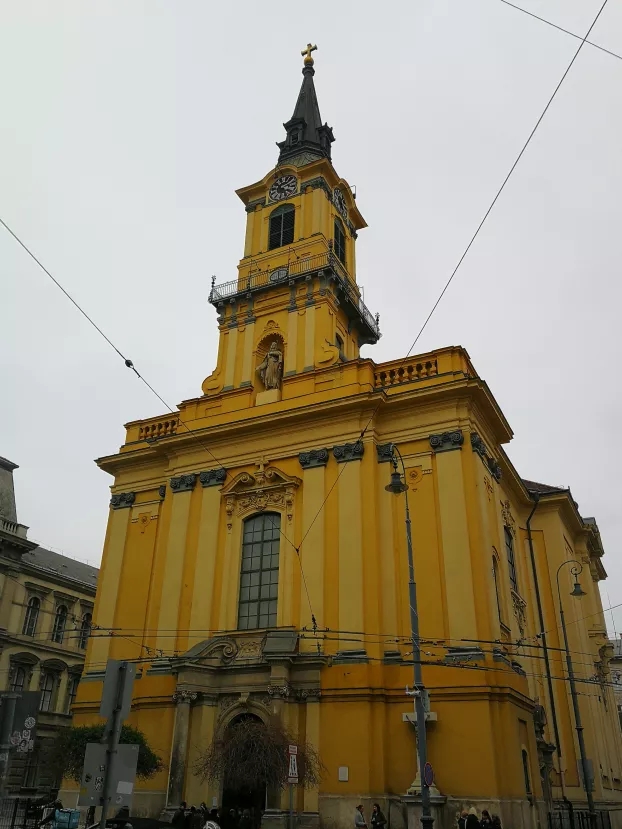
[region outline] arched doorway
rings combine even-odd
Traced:
[[[255,788],[243,785],[233,785],[231,780],[226,777],[223,782],[222,807],[222,816],[225,827],[230,822],[229,817],[230,810],[234,809],[239,814],[249,809],[254,827],[260,827],[262,815],[266,808],[266,787]],[[261,718],[251,713],[241,713],[233,719],[227,726],[225,734],[226,740],[226,733],[241,723],[249,721],[264,725]]]

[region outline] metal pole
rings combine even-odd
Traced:
[[[117,752],[123,721],[120,715],[122,707],[123,691],[126,677],[127,663],[125,662],[119,665],[119,671],[117,680],[116,699],[112,714],[107,724],[107,746],[101,816],[99,825],[101,829],[105,829],[106,825],[107,810],[114,794],[112,790],[114,780],[112,772],[112,768]],[[104,735],[104,742],[106,734],[105,730]]]
[[[583,771],[583,780],[587,798],[591,829],[597,829],[597,816],[595,811],[584,740],[583,729],[569,645],[559,582],[559,571],[567,564],[575,564],[579,566],[571,569],[572,574],[577,576],[582,572],[583,566],[577,561],[565,561],[559,567],[556,574],[561,624],[563,632],[569,682],[575,720],[575,728],[577,732],[581,763]]]
[[[6,782],[10,760],[10,753],[11,745],[10,738],[13,726],[17,699],[21,696],[16,692],[10,692],[2,695],[0,707],[0,795],[4,796],[5,792]]]
[[[290,829],[294,829],[294,787],[291,782],[289,785],[289,825]]]
[[[422,678],[421,655],[419,636],[419,628],[412,541],[411,522],[408,498],[408,487],[404,488],[405,502],[405,514],[409,575],[409,598],[414,677],[415,703],[417,734],[417,745],[421,786],[422,815],[421,820],[424,829],[433,829],[434,819],[431,813],[429,788],[424,777],[424,772],[427,761],[427,749],[425,709],[425,689]],[[393,449],[400,459],[405,483],[406,479],[405,467],[401,454],[394,444]]]

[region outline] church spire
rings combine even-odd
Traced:
[[[311,53],[318,48],[310,43],[301,53],[304,57],[303,80],[292,118],[284,124],[287,134],[286,140],[276,143],[280,150],[278,164],[288,161],[295,163],[294,159],[301,157],[302,163],[308,163],[319,158],[331,158],[331,144],[334,140],[332,128],[322,122],[313,79],[315,72],[313,66],[314,62]]]

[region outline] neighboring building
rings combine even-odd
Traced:
[[[616,638],[612,643],[614,649],[612,658],[610,662],[611,676],[614,687],[614,692],[618,713],[622,725],[622,634],[620,634],[620,638]]]
[[[455,811],[465,806],[487,807],[513,829],[545,824],[545,809],[561,805],[563,793],[579,808],[585,808],[571,702],[562,658],[556,586],[557,567],[569,558],[581,561],[584,603],[572,599],[570,566],[560,572],[562,595],[581,693],[579,697],[598,808],[622,808],[622,741],[609,677],[607,640],[598,584],[605,577],[599,531],[593,519],[582,519],[569,490],[523,481],[501,448],[512,439],[511,427],[463,348],[450,347],[377,365],[358,350],[379,340],[378,322],[362,302],[356,280],[355,244],[365,223],[349,184],[337,174],[330,160],[332,130],[321,121],[314,87],[312,59],[306,55],[301,92],[275,167],[261,180],[237,191],[247,214],[245,247],[235,280],[212,287],[210,301],[217,308],[220,340],[216,369],[203,383],[203,395],[180,403],[179,412],[127,424],[126,441],[118,453],[98,459],[99,466],[115,478],[94,622],[124,635],[92,639],[75,711],[78,724],[96,720],[107,658],[147,659],[136,685],[130,721],[141,729],[168,765],[165,773],[136,787],[134,811],[156,815],[185,801],[264,806],[265,792],[232,793],[225,779],[218,788],[204,784],[192,773],[197,753],[239,716],[280,717],[295,734],[317,746],[327,772],[318,789],[296,790],[295,805],[303,825],[350,828],[357,803],[380,802],[395,828],[404,825],[405,804],[416,805],[416,747],[411,698],[403,691],[412,679],[404,500],[385,491],[391,472],[389,444],[395,442],[404,458],[412,517],[425,683],[430,692],[429,753],[439,792],[433,800],[444,827],[453,826]],[[535,565],[551,662],[555,725],[546,680],[526,522],[539,498],[531,523]],[[269,819],[283,820],[288,798],[269,795]],[[186,341],[200,347],[200,333],[185,332]],[[414,290],[397,301],[417,303]],[[377,274],[390,290],[391,274]],[[385,152],[376,162],[392,163]]]
[[[92,614],[98,574],[97,568],[43,548],[27,538],[27,527],[18,523],[13,484],[13,471],[18,466],[0,457],[0,691],[41,691],[40,715],[34,752],[21,759],[14,754],[8,776],[8,794],[32,795],[47,793],[61,783],[56,771],[46,761],[46,749],[53,741],[59,729],[70,725],[72,707],[83,668],[86,649],[92,622]]]

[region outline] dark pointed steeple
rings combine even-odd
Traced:
[[[295,163],[298,159],[303,163],[309,163],[318,158],[331,158],[331,144],[334,140],[332,128],[322,122],[313,79],[315,72],[313,66],[314,62],[310,53],[318,48],[310,44],[300,53],[304,56],[303,81],[292,118],[284,124],[288,137],[282,142],[276,142],[280,150],[278,163],[289,161]]]

